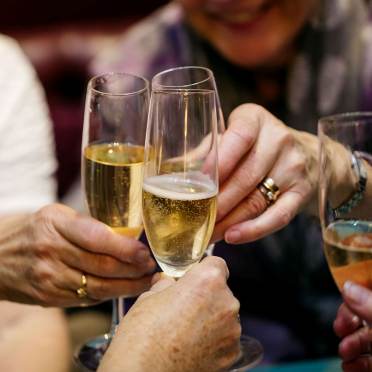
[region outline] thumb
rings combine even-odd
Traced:
[[[176,283],[175,279],[172,278],[167,276],[163,273],[157,273],[153,276],[152,280],[152,284],[153,284],[149,291],[143,293],[138,299],[138,300],[142,300],[156,293],[158,293],[175,284]]]

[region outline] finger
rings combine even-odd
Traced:
[[[160,280],[157,280],[155,284],[153,284],[149,291],[142,293],[140,297],[139,296],[138,301],[140,301],[146,298],[164,290],[173,285],[177,282],[172,278],[165,275],[159,275]]]
[[[357,284],[350,281],[347,281],[344,285],[342,293],[346,304],[352,311],[362,319],[369,323],[372,323],[372,291],[369,290]]]
[[[269,123],[263,125],[260,131],[259,138],[250,151],[241,161],[238,166],[229,178],[222,184],[218,200],[218,211],[217,222],[223,218],[257,187],[275,165],[280,156],[281,152],[285,150],[284,143],[286,136],[286,131],[280,126],[275,123],[275,125]]]
[[[83,307],[92,306],[100,303],[100,300],[94,300],[88,297],[84,298],[79,297],[76,291],[65,290],[60,288],[58,292],[53,297],[53,302],[49,306],[66,308],[69,307]]]
[[[148,259],[150,255],[149,249],[142,243],[134,239],[115,233],[106,225],[92,218],[68,211],[64,208],[57,205],[53,209],[48,211],[56,229],[60,234],[72,243],[90,252],[97,253],[107,254],[112,256],[123,262],[132,263],[140,263]]]
[[[344,372],[368,372],[372,371],[372,357],[365,355],[366,356],[361,356],[358,358],[352,361],[348,362],[343,362],[342,364],[342,368]]]
[[[67,265],[79,271],[103,278],[139,278],[146,274],[153,272],[156,266],[155,261],[150,256],[141,263],[131,264],[123,262],[109,255],[92,253],[73,245],[67,241],[63,241],[63,245],[60,246],[61,256],[62,261]]]
[[[97,300],[93,300],[88,297],[83,299],[79,298],[76,290],[82,286],[81,275],[62,264],[59,264],[59,267],[51,267],[53,266],[44,262],[38,268],[45,280],[33,284],[31,296],[35,299],[37,304],[44,306],[63,307],[87,305],[92,305],[97,303]],[[55,275],[56,271],[59,275]]]
[[[185,283],[193,282],[193,280],[213,280],[216,278],[221,278],[225,283],[229,276],[229,272],[226,263],[222,258],[215,256],[208,256],[199,263],[193,266],[184,276],[179,279],[178,283]]]
[[[343,361],[351,361],[357,358],[363,354],[370,352],[370,344],[372,340],[372,331],[367,327],[363,327],[358,330],[354,333],[350,335],[345,337],[342,341],[339,346],[339,354]]]
[[[138,279],[101,279],[94,277],[89,276],[88,283],[88,292],[89,296],[93,299],[101,300],[105,300],[121,296],[130,297],[136,296],[149,289],[151,284],[152,277],[151,275]]]
[[[149,289],[151,284],[152,277],[151,275],[143,277],[139,279],[105,279],[85,274],[88,298],[94,301],[102,301],[111,298],[123,296],[133,297]],[[56,286],[62,289],[69,290],[74,293],[83,286],[82,273],[67,267],[61,268],[61,274],[56,281]]]
[[[218,147],[219,159],[219,179],[221,184],[225,181],[235,168],[240,161],[252,147],[258,137],[260,129],[261,111],[257,110],[255,105],[242,105],[235,109],[231,114],[229,118],[229,124],[228,128],[222,136]]]
[[[335,332],[337,336],[343,338],[350,334],[354,333],[357,329],[361,327],[362,323],[361,319],[351,311],[344,302],[338,309],[337,316],[334,322],[333,327]]]
[[[159,292],[175,284],[176,283],[175,279],[172,278],[164,275],[162,279],[157,282],[151,287],[150,291],[153,292]]]
[[[215,242],[223,239],[225,232],[228,228],[241,222],[256,218],[264,212],[267,208],[267,202],[265,198],[261,192],[257,189],[256,189],[246,198],[229,214],[221,221],[216,225],[213,234],[211,241]]]
[[[288,224],[296,214],[302,205],[303,199],[301,195],[295,192],[287,191],[279,197],[277,201],[261,215],[258,218],[233,226],[226,231],[225,235],[225,239],[228,243],[237,244],[253,241],[279,230]]]

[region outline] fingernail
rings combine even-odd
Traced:
[[[145,249],[141,249],[137,251],[134,258],[138,263],[143,263],[149,259],[150,258],[150,254],[148,250]]]
[[[237,229],[233,229],[225,233],[225,239],[227,243],[235,243],[241,240],[241,232]]]
[[[357,304],[363,304],[367,299],[369,294],[368,290],[367,290],[361,286],[354,283],[350,281],[346,281],[344,285],[343,290],[346,296]]]

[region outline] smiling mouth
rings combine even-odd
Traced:
[[[207,11],[210,16],[223,22],[233,25],[245,25],[253,22],[266,13],[273,5],[273,1],[269,0],[257,8],[253,10],[242,10],[228,11],[224,12],[222,11],[218,12],[214,10],[215,11]]]

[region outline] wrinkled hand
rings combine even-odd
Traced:
[[[221,186],[218,201],[218,210],[217,223],[214,234],[214,240],[224,239],[230,243],[239,243],[253,241],[276,231],[286,226],[305,204],[310,203],[316,207],[316,193],[318,173],[317,167],[318,161],[318,142],[317,137],[304,132],[299,132],[289,128],[263,108],[253,104],[245,104],[234,110],[230,116],[228,128],[221,138],[219,149],[219,173]],[[268,208],[266,199],[256,187],[267,177],[271,177],[280,189],[280,195],[276,202]]]
[[[344,287],[343,296],[345,302],[340,307],[338,311],[334,326],[335,333],[342,339],[339,346],[339,354],[343,362],[342,366],[344,371],[349,372],[357,372],[372,371],[372,357],[371,353],[372,331],[369,327],[363,325],[362,319],[366,321],[368,324],[372,324],[372,291],[351,282],[347,282]]]
[[[225,370],[238,357],[241,328],[238,320],[239,302],[233,296],[226,283],[228,272],[226,265],[222,259],[215,257],[208,257],[194,267],[176,282],[172,279],[164,279],[159,281],[147,292],[142,295],[124,318],[114,339],[101,364],[99,372],[129,370],[133,372],[146,371],[160,372],[213,371]]]
[[[78,298],[76,291],[81,285],[81,274],[85,272],[87,279],[87,290],[89,298],[83,300],[84,304],[90,304],[121,295],[134,296],[149,288],[155,264],[150,255],[148,248],[138,241],[116,234],[104,224],[86,216],[82,216],[66,206],[55,204],[43,208],[36,213],[2,218],[0,225],[0,299],[46,306],[76,306],[83,302]]]

